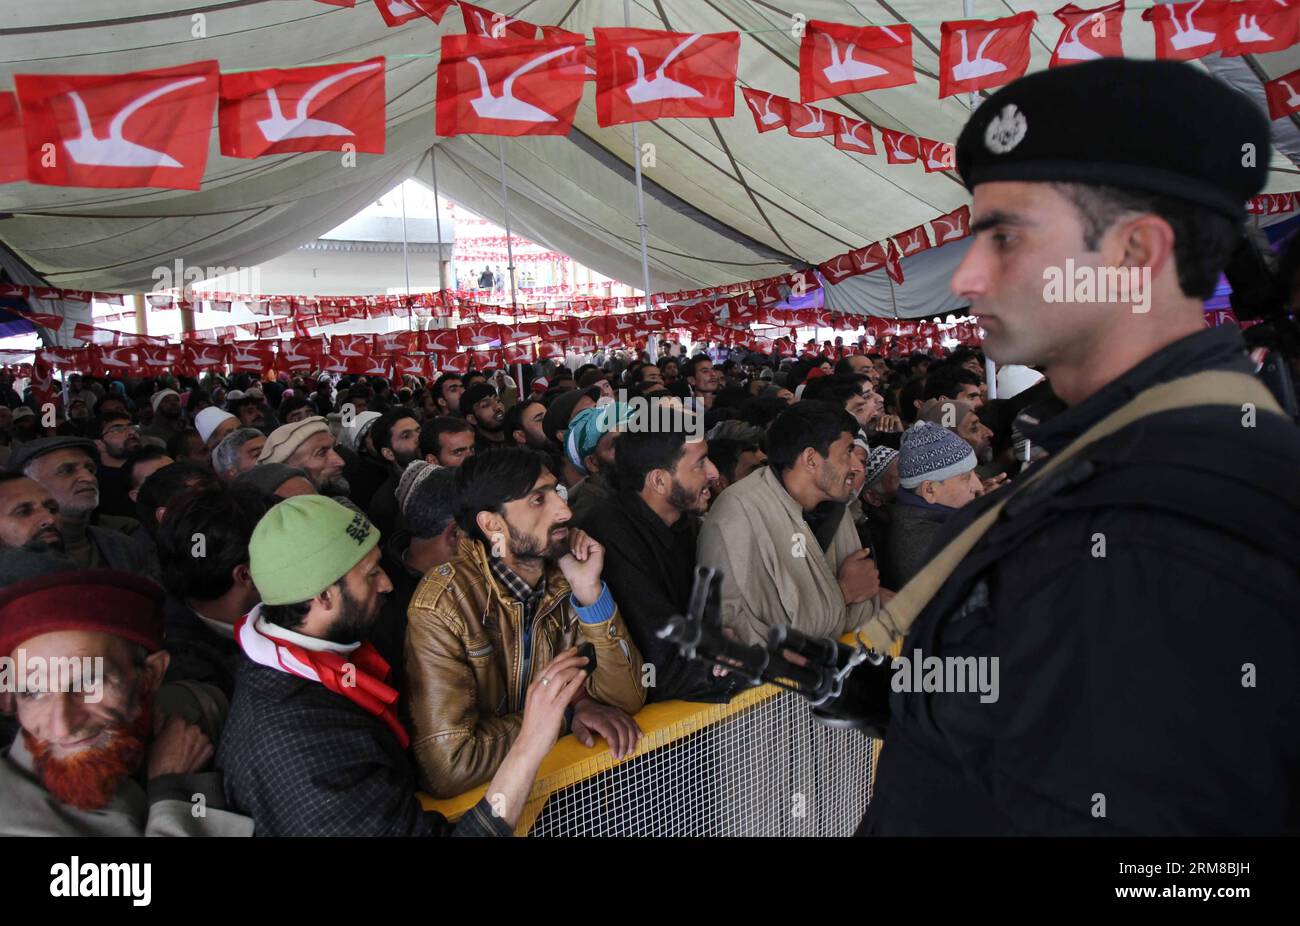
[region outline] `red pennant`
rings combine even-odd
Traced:
[[[120,346],[112,347],[103,346],[91,348],[89,352],[90,364],[97,375],[106,376],[128,376],[138,369],[138,363],[136,357],[136,348]]]
[[[463,348],[469,347],[485,346],[500,339],[499,325],[493,323],[476,323],[472,324],[464,324],[455,329],[459,345]]]
[[[146,376],[159,376],[169,371],[179,363],[182,357],[181,346],[177,345],[141,345],[136,348],[140,372]]]
[[[231,369],[236,372],[254,372],[264,375],[270,370],[274,362],[274,351],[271,345],[274,342],[236,341],[232,346],[232,353],[230,359]]]
[[[537,336],[541,338],[543,342],[548,341],[562,341],[570,339],[574,335],[575,319],[570,317],[537,322],[538,328]]]
[[[924,225],[919,225],[890,239],[891,244],[897,244],[901,257],[907,257],[930,248],[931,244],[926,233]]]
[[[841,115],[836,115],[835,141],[835,148],[865,155],[875,155],[877,152],[870,123],[863,121],[851,119]]]
[[[915,83],[916,77],[912,62],[912,28],[907,25],[859,27],[811,19],[806,24],[800,47],[800,99],[806,103],[825,98]]]
[[[213,109],[217,100],[218,62],[202,61],[177,67],[111,75],[14,75],[15,85],[22,108],[29,180],[42,184],[106,188],[139,187],[199,189],[207,160]]]
[[[388,27],[392,28],[421,17],[425,17],[436,23],[440,23],[447,10],[453,5],[454,0],[375,0],[375,5]]]
[[[1221,0],[1198,0],[1192,3],[1158,4],[1143,11],[1142,19],[1152,23],[1155,33],[1155,50],[1157,59],[1192,60],[1222,49],[1225,27],[1228,21],[1230,4]]]
[[[307,151],[338,151],[348,144],[357,152],[381,154],[385,151],[385,58],[379,57],[363,61],[290,69],[270,69],[220,75],[219,133],[222,154],[230,157],[249,158],[272,154]]]
[[[419,349],[426,352],[443,354],[455,352],[458,348],[458,343],[455,329],[442,329],[419,332]]]
[[[812,138],[834,134],[838,125],[834,115],[819,108],[796,102],[790,100],[789,107],[790,115],[786,130],[791,137]]]
[[[892,238],[888,245],[885,267],[886,272],[895,284],[901,285],[904,281],[904,276],[899,253]]]
[[[518,39],[531,40],[536,38],[538,27],[531,23],[461,1],[459,5],[463,16],[466,33],[482,38],[498,40],[505,39]]]
[[[919,158],[919,141],[916,136],[905,133],[883,128],[879,128],[884,143],[888,164],[906,164],[913,163]]]
[[[325,352],[323,337],[314,338],[293,338],[281,343],[276,366],[283,370],[294,371],[304,371],[320,365]]]
[[[818,269],[826,280],[833,285],[862,272],[853,257],[853,251],[831,259],[819,265]]]
[[[43,407],[56,401],[57,390],[53,380],[53,373],[52,364],[45,360],[38,354],[34,359],[32,369],[31,390],[37,405]]]
[[[738,32],[708,34],[667,32],[654,30],[596,28],[595,33],[597,68],[597,119],[600,126],[666,118],[729,118],[734,114],[735,86],[740,40]]]
[[[197,372],[191,375],[197,375],[207,371],[215,371],[228,366],[230,349],[225,345],[190,342],[186,342],[184,346],[186,360]]]
[[[919,152],[926,172],[949,171],[955,170],[955,148],[953,144],[922,138],[919,141]]]
[[[1234,56],[1282,51],[1300,41],[1300,3],[1288,0],[1286,6],[1279,5],[1283,0],[1245,0],[1230,5],[1221,32],[1223,56]]]
[[[27,176],[27,166],[24,151],[25,146],[21,116],[16,95],[10,92],[0,92],[0,184],[25,180]]]
[[[547,39],[558,38],[575,42],[580,45],[581,49],[575,51],[573,63],[581,63],[584,69],[584,80],[594,82],[596,78],[596,62],[594,45],[587,45],[585,34],[574,32],[555,26],[542,25],[541,29],[542,37]]]
[[[1121,35],[1124,0],[1117,0],[1109,5],[1091,9],[1083,9],[1071,3],[1055,11],[1053,15],[1062,23],[1063,29],[1051,56],[1049,67],[1056,67],[1104,57],[1119,57],[1123,55]]]
[[[744,98],[753,115],[757,130],[761,133],[780,128],[788,124],[790,112],[790,101],[773,93],[749,88],[741,88]]]
[[[441,358],[441,364],[440,369],[445,372],[453,372],[463,374],[469,370],[470,355],[465,352],[439,355]]]
[[[1037,14],[1025,11],[1017,15],[994,20],[967,20],[944,22],[941,26],[939,98],[943,98],[954,94],[1001,86],[1024,75],[1030,60],[1030,38]]]
[[[576,39],[557,38],[540,40],[509,39],[495,40],[473,35],[451,34],[442,36],[441,58],[437,72],[437,133],[446,136],[468,133],[509,136],[532,135],[566,135],[570,129],[583,89],[583,67],[575,61]]]
[[[970,211],[966,204],[957,209],[938,217],[930,223],[933,233],[935,247],[967,237],[971,234],[970,223]]]
[[[330,352],[333,357],[345,359],[360,357],[369,357],[371,353],[371,338],[368,334],[347,333],[343,334],[332,335],[330,339]]]

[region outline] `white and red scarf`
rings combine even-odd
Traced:
[[[243,653],[254,662],[317,683],[357,704],[371,714],[383,720],[396,736],[403,749],[409,746],[410,738],[397,715],[398,691],[387,684],[391,674],[390,666],[369,642],[343,645],[305,636],[266,622],[260,615],[260,605],[236,623],[235,637]]]

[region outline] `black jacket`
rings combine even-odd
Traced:
[[[603,576],[625,620],[630,633],[645,662],[655,667],[654,686],[646,685],[649,702],[677,699],[710,702],[726,702],[741,684],[734,675],[715,679],[709,666],[681,658],[675,646],[664,642],[654,633],[674,615],[684,613],[688,607],[696,560],[697,526],[693,518],[686,514],[671,528],[634,493],[617,493],[612,499],[595,501],[581,518],[574,518],[575,525],[591,534],[605,549]]]
[[[388,725],[349,700],[319,684],[240,658],[235,693],[217,753],[216,766],[223,774],[227,798],[235,809],[254,818],[257,836],[376,836],[511,835],[502,818],[494,817],[485,797],[454,826],[438,813],[424,811],[416,796],[417,784],[405,752]]]
[[[165,682],[189,680],[211,684],[220,689],[229,699],[233,694],[235,673],[241,654],[234,639],[224,637],[208,627],[188,605],[169,594],[164,604],[164,647],[170,656]]]
[[[1300,434],[1287,419],[1261,412],[1251,427],[1237,408],[1203,407],[1154,415],[1103,440],[1026,499],[1013,501],[916,620],[903,647],[903,655],[998,657],[998,700],[981,704],[979,694],[895,692],[874,795],[862,831],[883,834],[1246,834],[1300,832],[1300,536]],[[1088,399],[1040,423],[1028,436],[1052,453],[1149,385],[1209,369],[1250,371],[1238,332],[1224,328],[1194,334],[1162,350]],[[938,549],[1010,487],[954,513],[935,543]]]

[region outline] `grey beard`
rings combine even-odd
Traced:
[[[350,495],[351,487],[349,481],[344,476],[339,476],[334,480],[318,488],[321,495],[336,496],[346,496]]]
[[[61,536],[57,542],[48,542],[33,538],[22,545],[21,549],[28,552],[39,554],[47,554],[52,552],[65,553],[65,544]]]

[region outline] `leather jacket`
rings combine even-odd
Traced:
[[[437,797],[451,797],[490,780],[521,730],[523,697],[534,675],[564,649],[590,641],[596,648],[596,670],[586,681],[587,692],[596,700],[635,715],[645,701],[641,677],[642,659],[616,606],[610,619],[599,623],[583,623],[573,607],[569,584],[556,563],[546,564],[546,590],[534,615],[527,674],[524,678],[522,607],[499,583],[490,570],[484,545],[469,541],[453,561],[430,570],[418,585],[409,605],[405,650],[413,749],[422,789]]]

